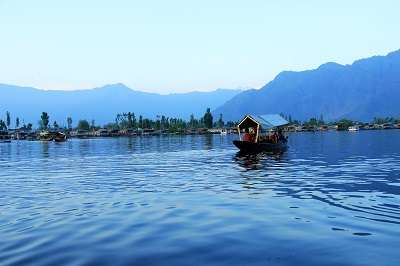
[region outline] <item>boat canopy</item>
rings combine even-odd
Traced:
[[[265,114],[263,115],[246,115],[241,121],[238,125],[238,128],[241,129],[252,127],[256,127],[259,126],[260,128],[265,130],[277,127],[283,126],[289,124],[289,122],[280,115],[278,114]]]

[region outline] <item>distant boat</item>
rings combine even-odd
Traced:
[[[390,123],[386,123],[382,125],[382,128],[385,129],[395,129],[395,126],[392,124]]]
[[[233,143],[242,153],[256,153],[265,151],[268,152],[276,152],[283,151],[288,148],[287,141],[287,137],[283,136],[281,127],[288,124],[289,122],[277,114],[272,114],[268,115],[246,115],[237,126],[240,140],[234,140]],[[254,130],[250,135],[250,128]],[[244,130],[245,132],[242,137],[241,133]]]
[[[348,131],[353,131],[351,132],[359,131],[360,130],[359,126],[350,126],[348,129]]]
[[[53,135],[48,131],[41,131],[38,136],[38,139],[41,141],[52,141],[53,139]]]
[[[11,139],[7,131],[0,131],[0,143],[10,143],[11,141]]]
[[[28,132],[24,131],[17,131],[14,135],[14,139],[19,140],[25,140],[27,138],[28,134]]]
[[[94,136],[101,137],[109,137],[110,135],[107,129],[103,128],[98,130],[94,133],[96,135]]]
[[[220,135],[227,135],[228,133],[226,129],[222,129],[220,133]]]
[[[327,125],[322,125],[318,128],[320,129],[318,130],[325,131],[329,130],[329,126]]]
[[[64,142],[68,139],[67,138],[65,134],[61,132],[57,132],[55,135],[54,140],[56,142]]]

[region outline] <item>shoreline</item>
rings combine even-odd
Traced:
[[[125,137],[129,138],[144,137],[156,137],[185,136],[203,136],[218,135],[222,136],[233,135],[238,135],[237,130],[230,128],[232,129],[220,129],[202,130],[198,132],[162,132],[158,131],[146,132],[119,132],[103,134],[96,134],[98,131],[81,132],[77,134],[73,132],[66,132],[64,131],[67,138],[65,141],[69,139],[95,139],[118,138]],[[0,134],[0,143],[8,143],[12,141],[26,140],[27,141],[53,141],[53,139],[40,139],[40,133],[43,131],[23,132],[19,132],[18,131],[5,134]],[[285,128],[284,133],[288,134],[297,133],[303,133],[307,132],[311,133],[340,132],[347,132],[356,133],[360,131],[374,131],[399,130],[400,127],[396,127],[386,128],[382,127],[380,128],[371,128],[373,129],[360,128],[356,130],[341,130],[329,128],[330,129],[313,129],[291,130],[289,128]],[[63,131],[49,131],[49,134],[56,134],[56,132],[63,132]]]

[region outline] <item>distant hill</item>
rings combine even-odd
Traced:
[[[347,118],[365,121],[373,119],[373,117],[400,116],[400,50],[390,53],[386,56],[377,56],[356,61],[350,65],[342,65],[334,63],[327,63],[322,65],[317,69],[298,72],[286,71],[282,72],[273,80],[260,89],[244,91],[213,111],[214,114],[223,114],[225,119],[234,120],[240,119],[244,114],[251,113],[257,114],[272,113],[283,113],[299,120],[307,120],[312,117],[320,118],[321,113],[325,120],[334,120],[342,118]]]
[[[117,113],[127,112],[129,111],[134,112],[137,116],[142,115],[148,118],[154,118],[158,115],[188,119],[191,113],[198,117],[203,115],[207,107],[214,109],[230,99],[242,90],[219,89],[209,92],[196,92],[162,95],[154,93],[149,93],[137,91],[131,89],[122,84],[114,84],[88,90],[62,91],[53,90],[49,91],[32,88],[0,84],[0,118],[4,119],[6,110],[11,113],[13,126],[17,116],[26,123],[31,122],[36,127],[42,111],[49,112],[51,123],[55,120],[61,125],[65,125],[67,116],[72,117],[75,125],[79,119],[95,120],[97,124],[102,125],[109,122],[113,122]]]

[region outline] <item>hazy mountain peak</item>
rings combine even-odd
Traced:
[[[286,71],[282,71],[279,73],[278,74],[273,80],[274,81],[281,80],[279,79],[284,79],[294,74],[299,73],[300,72],[290,71],[284,70]]]
[[[49,112],[51,123],[55,120],[61,125],[65,125],[66,118],[70,116],[76,124],[80,119],[94,120],[101,125],[114,120],[117,113],[130,112],[134,112],[137,116],[141,115],[148,118],[154,118],[158,115],[188,119],[192,113],[197,117],[202,116],[207,108],[214,109],[241,92],[237,90],[218,90],[209,92],[195,93],[186,93],[162,95],[154,93],[141,92],[133,90],[121,83],[117,83],[86,90],[75,90],[63,91],[55,90],[49,91],[24,87],[0,84],[0,117],[5,114],[6,110],[11,112],[13,122],[17,116],[26,123],[30,122],[36,125],[36,121],[40,119],[41,112]]]
[[[357,60],[351,65],[344,66],[339,64],[330,62],[322,65],[316,69],[298,72],[284,71],[278,74],[276,78],[257,91],[248,91],[238,94],[225,104],[215,110],[214,114],[222,113],[228,120],[238,120],[244,115],[250,113],[260,114],[267,113],[283,113],[295,119],[303,120],[323,115],[326,120],[333,120],[343,118],[357,119],[366,121],[371,120],[375,117],[400,116],[400,106],[398,102],[400,96],[400,49],[385,56],[374,56],[369,58]]]
[[[94,89],[105,90],[110,90],[117,91],[115,90],[122,91],[131,91],[133,90],[124,84],[122,83],[115,83],[111,84],[108,84]]]
[[[318,69],[323,70],[333,70],[338,69],[344,67],[344,66],[335,62],[329,62],[325,63],[319,66]]]

